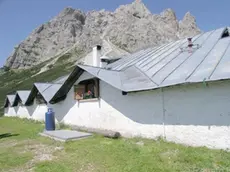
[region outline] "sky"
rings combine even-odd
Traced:
[[[25,39],[35,28],[48,21],[55,16],[66,7],[72,7],[87,12],[87,11],[105,9],[105,10],[114,11],[120,5],[128,4],[134,1],[132,0],[0,0],[0,67],[4,65],[6,59],[12,52],[15,46]],[[203,31],[207,31],[215,29],[222,27],[229,26],[230,6],[230,1],[228,0],[167,0],[142,0],[144,3],[152,13],[157,14],[161,12],[167,8],[172,8],[176,13],[178,19],[181,20],[186,12],[189,11],[196,17],[198,27]]]

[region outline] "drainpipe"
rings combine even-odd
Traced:
[[[203,82],[204,87],[207,87],[206,78],[205,79],[204,77]]]

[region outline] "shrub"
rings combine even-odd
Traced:
[[[3,71],[6,72],[10,70],[10,67],[6,66],[3,66]]]

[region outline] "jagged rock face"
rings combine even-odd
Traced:
[[[35,65],[71,48],[73,45],[87,53],[96,44],[100,44],[103,39],[109,40],[114,44],[130,52],[134,52],[141,49],[151,46],[159,45],[163,43],[198,34],[200,31],[197,26],[195,19],[190,13],[186,13],[182,21],[178,22],[175,14],[173,10],[167,9],[158,15],[152,14],[140,0],[137,0],[130,4],[121,6],[113,12],[109,12],[104,10],[85,13],[81,11],[70,8],[66,8],[58,15],[48,22],[35,29],[26,39],[17,46],[15,48],[11,56],[6,60],[6,66],[13,68],[23,68]]]
[[[193,36],[197,34],[197,32],[201,32],[200,31],[197,27],[196,22],[196,20],[194,16],[192,16],[190,12],[187,12],[182,20],[182,21],[179,22],[179,34],[181,38],[188,36]]]

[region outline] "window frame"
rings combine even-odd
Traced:
[[[99,99],[99,79],[97,78],[92,78],[90,79],[84,80],[80,82],[79,83],[74,85],[74,99],[80,101],[94,100]],[[77,87],[85,87],[80,89],[84,89],[84,93],[82,94],[87,94],[91,87],[92,89],[93,87],[93,91],[90,92],[93,92],[93,96],[91,97],[85,98],[88,96],[86,95],[81,96],[77,95]]]

